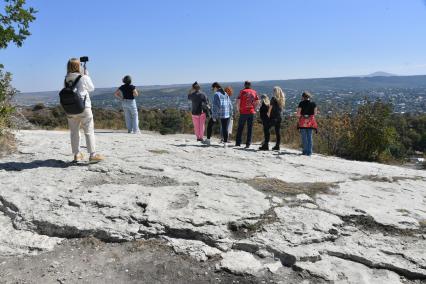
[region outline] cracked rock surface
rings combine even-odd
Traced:
[[[217,144],[210,147],[200,146],[191,136],[181,135],[162,136],[152,133],[144,133],[140,136],[107,132],[97,134],[98,150],[107,156],[106,162],[93,165],[84,163],[76,165],[70,164],[69,133],[59,131],[40,131],[30,130],[17,133],[20,142],[19,153],[0,159],[0,253],[1,257],[34,254],[52,250],[65,239],[92,237],[104,242],[118,243],[150,239],[160,239],[166,242],[176,254],[187,255],[200,262],[217,261],[217,270],[225,270],[238,275],[250,275],[257,277],[288,275],[291,270],[307,276],[308,281],[333,281],[337,283],[407,283],[426,280],[426,172],[379,164],[350,161],[317,155],[310,158],[297,155],[296,151],[262,152],[231,148],[225,149]]]

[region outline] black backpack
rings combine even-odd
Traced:
[[[65,87],[60,91],[59,95],[60,99],[60,103],[67,115],[68,114],[80,114],[84,112],[85,108],[86,96],[83,101],[77,92],[74,91],[77,84],[81,78],[83,76],[79,75],[76,79],[71,85],[66,82],[66,79],[65,82]]]

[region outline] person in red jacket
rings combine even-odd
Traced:
[[[312,95],[306,91],[302,95],[302,100],[299,104],[297,110],[297,115],[299,119],[298,124],[298,128],[300,132],[301,136],[302,144],[303,148],[302,155],[311,156],[313,151],[313,146],[312,135],[314,130],[317,131],[318,126],[315,117],[318,113],[318,109],[316,104],[311,100]]]
[[[247,129],[246,148],[250,147],[252,139],[252,135],[253,123],[256,112],[256,109],[259,102],[259,98],[255,90],[251,89],[251,82],[247,81],[244,84],[244,89],[240,91],[240,93],[237,99],[236,106],[237,104],[237,110],[240,114],[238,125],[236,140],[236,145],[237,147],[241,146],[242,135],[246,122],[247,124]]]

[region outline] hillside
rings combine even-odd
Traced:
[[[316,101],[321,104],[324,112],[335,109],[355,108],[366,96],[373,100],[379,98],[394,103],[397,112],[404,112],[406,104],[410,103],[412,112],[426,112],[426,75],[424,76],[383,76],[349,77],[309,79],[285,80],[259,81],[253,83],[255,89],[260,93],[271,94],[273,87],[278,85],[284,89],[287,95],[287,102],[292,112],[297,105],[302,91],[308,90],[314,93]],[[139,104],[147,108],[171,108],[188,109],[188,104],[186,96],[190,86],[189,84],[184,85],[156,86],[139,86],[142,94],[137,100]],[[49,92],[27,93],[18,94],[14,99],[17,105],[32,105],[39,103],[58,105],[58,91]],[[120,102],[113,97],[114,88],[99,88],[91,95],[93,104],[97,107],[118,107]],[[230,82],[223,85],[231,85],[236,92],[242,88],[242,82]],[[210,84],[202,84],[203,90],[209,94],[210,90]]]
[[[38,280],[48,283],[64,278],[77,281],[77,269],[68,265],[70,258],[45,259],[43,253],[64,250],[68,245],[68,240],[93,236],[98,243],[128,244],[147,239],[162,240],[178,255],[183,255],[212,266],[218,275],[243,275],[256,278],[244,283],[255,283],[265,281],[272,283],[322,283],[329,280],[338,283],[419,283],[426,278],[426,190],[426,172],[378,164],[357,162],[315,155],[311,158],[298,155],[296,151],[283,150],[279,153],[265,152],[229,148],[225,150],[217,144],[207,148],[194,142],[192,136],[180,135],[162,136],[148,132],[138,136],[106,131],[97,134],[98,149],[109,158],[102,164],[72,166],[69,162],[69,133],[48,131],[22,131],[17,134],[20,144],[18,153],[0,160],[0,276],[7,281],[22,282],[30,277],[46,277]],[[81,249],[73,264],[81,259],[81,267],[94,267],[94,262],[105,262],[109,268],[112,264],[104,250],[94,250],[98,246],[89,245]],[[147,243],[137,250],[139,257],[152,253]],[[102,283],[102,276],[85,276],[86,283]],[[116,266],[137,278],[138,273],[118,262]],[[14,275],[17,266],[32,273]],[[18,265],[12,256],[24,256]],[[35,266],[39,259],[44,263],[43,267]],[[154,266],[160,260],[151,261]],[[110,270],[102,272],[110,276]],[[39,276],[33,271],[41,271]]]

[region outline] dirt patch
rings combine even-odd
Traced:
[[[92,238],[67,241],[53,251],[34,256],[0,258],[0,283],[88,283],[92,284],[101,283],[259,283],[263,281],[269,284],[269,279],[259,279],[249,276],[236,276],[223,271],[215,272],[213,260],[200,263],[186,256],[177,255],[161,241],[140,241],[118,244],[107,244]]]
[[[324,183],[320,182],[312,183],[289,183],[278,179],[270,178],[256,178],[254,179],[246,180],[246,183],[256,189],[263,192],[282,197],[285,196],[289,196],[301,194],[305,194],[313,198],[318,194],[332,194],[331,189],[337,185],[333,183]]]
[[[248,238],[252,236],[257,232],[261,231],[265,225],[271,224],[277,222],[278,218],[275,212],[275,207],[272,207],[269,209],[257,219],[253,220],[249,219],[241,221],[232,222],[228,224],[228,228],[232,233],[233,237],[237,239],[244,239]]]
[[[150,187],[157,187],[174,186],[179,185],[178,181],[172,178],[165,176],[136,175],[130,174],[115,174],[108,173],[100,175],[98,174],[91,177],[83,180],[81,183],[82,186],[91,187],[99,186],[107,184],[114,184],[121,185],[132,184],[136,184],[145,186]]]
[[[386,236],[391,236],[414,237],[418,238],[418,236],[426,233],[426,226],[422,226],[420,221],[420,229],[402,229],[387,225],[382,224],[375,221],[373,217],[366,215],[351,215],[349,216],[341,216],[341,218],[345,223],[345,225],[351,225],[356,227],[364,231],[372,232],[377,233],[381,233]]]
[[[356,181],[360,181],[362,180],[376,182],[381,182],[392,183],[400,181],[409,180],[426,180],[422,177],[417,176],[411,177],[391,176],[392,177],[373,175],[364,175],[366,176],[361,176],[353,178],[351,178],[351,180]]]
[[[166,150],[156,149],[151,149],[153,150],[148,150],[149,152],[155,154],[159,155],[164,154],[168,154],[170,153]]]

